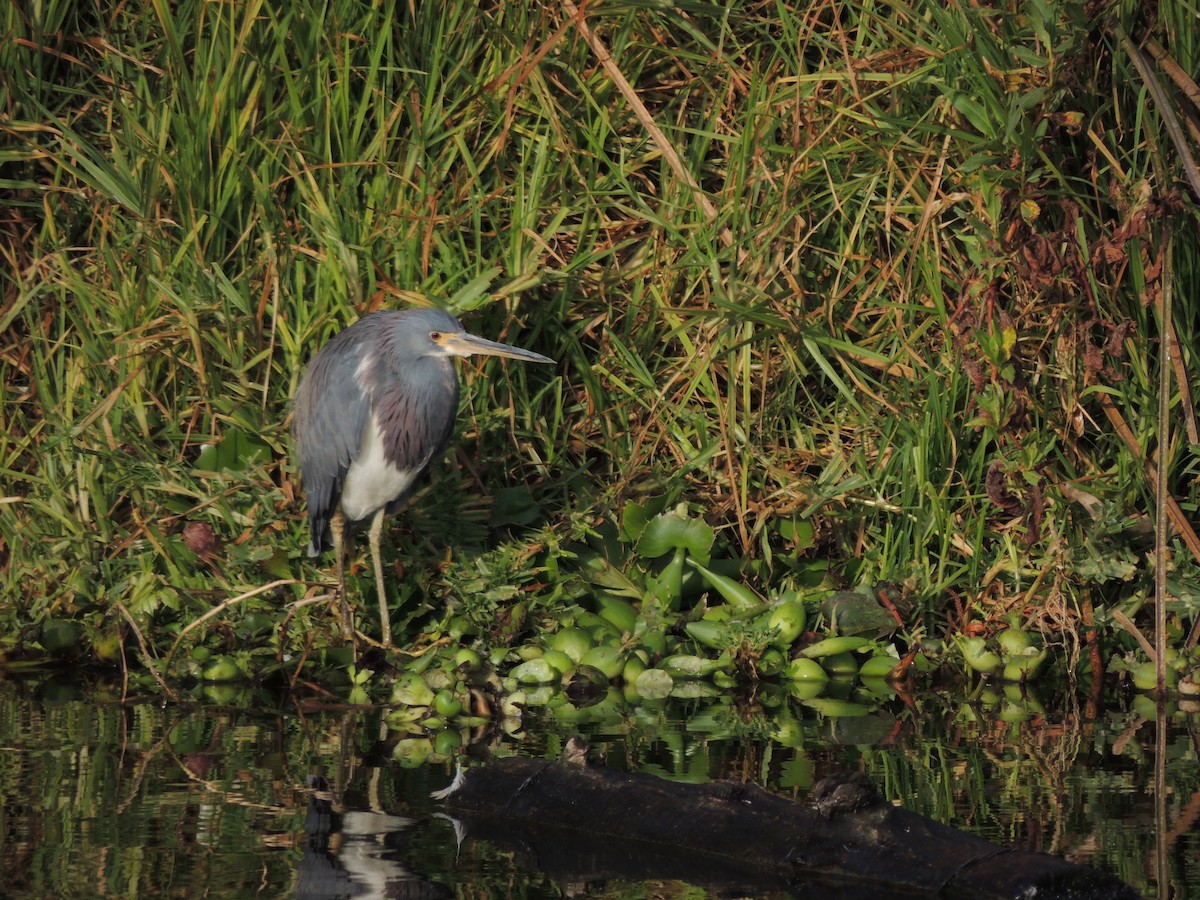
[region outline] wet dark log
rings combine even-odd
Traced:
[[[587,766],[577,748],[559,761],[508,758],[465,773],[460,784],[443,793],[446,809],[470,835],[529,852],[540,870],[564,883],[617,879],[679,879],[721,893],[760,894],[772,891],[804,892],[827,898],[931,897],[946,898],[1084,898],[1134,900],[1139,894],[1110,875],[1048,855],[1000,846],[882,801],[867,777],[857,774],[827,779],[815,786],[810,804],[795,803],[752,786],[730,783],[692,785]]]

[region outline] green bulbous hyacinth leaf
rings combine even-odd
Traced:
[[[225,434],[222,440],[215,444],[205,444],[196,460],[195,469],[203,471],[242,471],[255,461],[267,461],[270,457],[270,448],[266,443],[248,435],[240,429],[231,428]]]
[[[645,558],[657,558],[677,549],[684,549],[690,558],[704,564],[709,561],[711,548],[715,535],[713,529],[700,519],[683,516],[674,511],[653,517],[647,522],[637,544],[637,552]]]

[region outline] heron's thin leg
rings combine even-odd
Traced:
[[[382,642],[385,647],[392,647],[390,618],[384,581],[381,554],[381,539],[383,522],[385,517],[386,507],[381,507],[374,515],[369,532],[369,540],[374,566],[380,610],[382,637]]]
[[[344,561],[344,518],[342,512],[339,510],[334,512],[330,520],[330,528],[333,540],[338,586],[338,593],[342,623],[343,638],[350,640],[354,639],[352,616],[346,591]]]

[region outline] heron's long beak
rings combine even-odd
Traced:
[[[553,359],[538,353],[509,345],[488,340],[469,333],[445,334],[440,344],[450,354],[465,357],[473,355],[488,355],[540,363],[556,363]]]

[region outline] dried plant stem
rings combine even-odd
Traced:
[[[167,655],[164,665],[164,670],[169,670],[170,664],[180,644],[188,633],[206,621],[220,614],[225,610],[239,603],[280,587],[300,583],[293,579],[280,579],[224,601],[187,625],[180,632]]]
[[[1145,56],[1133,42],[1122,28],[1118,24],[1114,32],[1137,69],[1147,90],[1153,99],[1164,126],[1178,154],[1185,178],[1195,197],[1200,198],[1200,170],[1166,92]]]
[[[1151,660],[1157,660],[1157,654],[1154,646],[1131,619],[1122,611],[1118,609],[1114,609],[1111,614],[1113,619],[1128,633],[1136,640],[1143,650]]]
[[[582,11],[572,0],[562,0],[563,9],[576,26],[582,36],[621,94],[629,104],[635,116],[645,129],[674,174],[688,186],[706,218],[711,222],[718,217],[718,211],[690,172],[683,164],[675,148],[655,121],[636,91],[622,73],[602,39],[590,28]],[[721,228],[720,237],[727,248],[733,245],[733,235],[728,228]]]
[[[1164,260],[1161,279],[1160,321],[1163,337],[1160,343],[1157,439],[1159,463],[1155,485],[1156,496],[1155,525],[1155,640],[1157,657],[1156,672],[1156,689],[1159,697],[1165,696],[1166,688],[1166,626],[1168,531],[1165,511],[1169,497],[1166,483],[1169,464],[1170,430],[1171,341],[1167,339],[1171,322],[1172,256],[1170,229],[1164,229],[1163,240]]]
[[[125,606],[119,602],[115,604],[117,610],[123,617],[129,625],[133,632],[141,649],[145,664],[148,670],[164,691],[173,701],[179,699],[160,675],[154,666],[148,646],[142,633],[137,624]]]
[[[1172,496],[1168,495],[1166,499],[1166,512],[1172,524],[1179,532],[1186,545],[1196,558],[1200,558],[1200,540],[1178,503]],[[1111,399],[1107,394],[1100,394],[1100,404],[1110,422],[1129,450],[1137,457],[1141,458],[1141,449],[1134,434]],[[1144,470],[1148,479],[1153,483],[1157,482],[1159,468],[1147,460],[1143,460]]]

